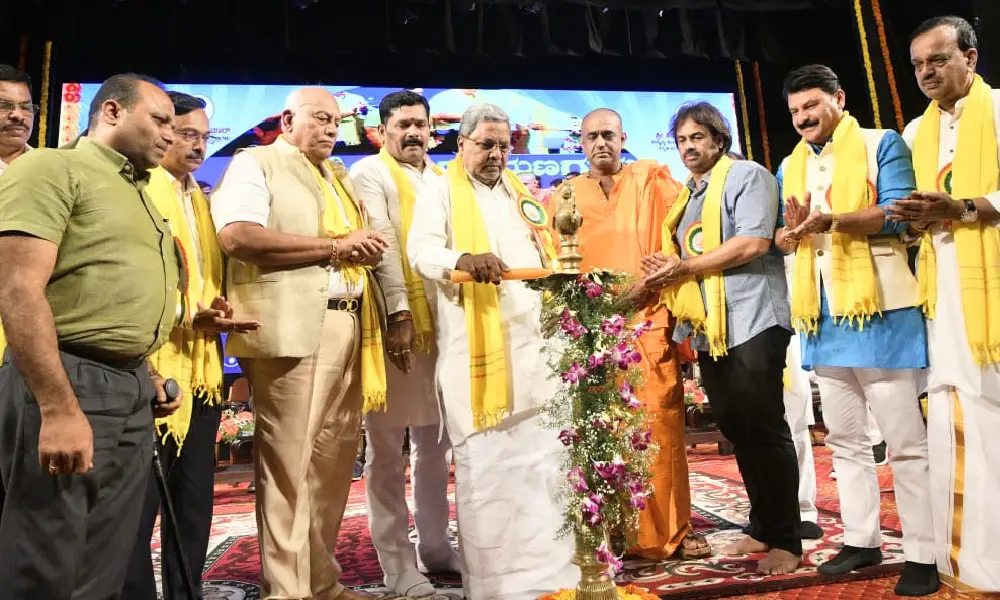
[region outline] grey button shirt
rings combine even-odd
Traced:
[[[776,324],[791,331],[787,285],[781,252],[773,245],[766,254],[740,266],[724,270],[727,317],[727,348],[736,347]],[[778,187],[776,179],[766,169],[755,162],[740,160],[733,163],[727,176],[722,198],[722,243],[735,236],[773,239],[778,216]],[[711,171],[697,187],[691,178],[686,182],[692,194],[675,235],[683,260],[702,254],[701,216]],[[692,326],[686,322],[679,322],[672,336],[676,343],[692,336]],[[708,353],[709,347],[704,334],[692,337],[692,349]],[[700,282],[703,299],[705,294],[704,283]]]

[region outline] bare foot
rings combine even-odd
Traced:
[[[724,547],[721,552],[725,555],[729,556],[733,556],[765,552],[769,550],[768,545],[749,536],[746,536]]]
[[[801,561],[801,557],[781,549],[775,548],[769,551],[767,556],[758,563],[757,571],[759,574],[772,575],[780,575],[790,573],[796,570]]]

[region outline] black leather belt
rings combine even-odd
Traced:
[[[360,299],[356,298],[332,298],[328,300],[328,310],[335,310],[344,312],[357,313],[360,307]]]

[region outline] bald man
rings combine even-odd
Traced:
[[[620,158],[627,138],[620,115],[611,109],[599,108],[586,115],[582,123],[581,142],[591,170],[565,182],[574,189],[579,212],[584,216],[582,228],[578,231],[583,270],[602,269],[628,272],[641,280],[641,259],[660,250],[662,222],[681,189],[681,184],[672,178],[669,168],[650,160],[641,160],[624,166]],[[655,326],[642,339],[640,346],[645,383],[638,395],[645,405],[653,438],[660,447],[651,471],[654,490],[646,509],[641,512],[638,539],[631,553],[650,559],[667,559],[675,556],[686,560],[706,557],[711,551],[704,538],[693,533],[690,524],[690,495],[684,438],[685,409],[679,354],[671,339],[674,321],[663,307],[654,307],[657,297],[636,287],[635,299],[644,309],[638,318],[652,320]],[[548,210],[555,212],[557,203],[551,203]]]
[[[384,408],[385,382],[379,322],[385,302],[371,276],[371,267],[378,263],[388,243],[379,233],[366,229],[367,217],[355,196],[345,168],[328,160],[334,146],[341,117],[337,102],[329,92],[319,88],[304,88],[291,93],[281,116],[281,135],[272,145],[249,148],[234,157],[211,199],[212,213],[222,251],[230,258],[226,281],[229,299],[236,311],[262,323],[259,331],[229,338],[228,349],[248,376],[253,390],[255,417],[257,518],[261,558],[261,599],[351,600],[370,596],[345,589],[339,582],[341,570],[333,555],[349,491],[363,408]]]

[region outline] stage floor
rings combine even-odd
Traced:
[[[836,552],[842,539],[836,481],[830,478],[831,464],[829,449],[817,445],[815,452],[820,523],[825,533],[823,540],[806,540],[803,566],[790,575],[764,578],[754,574],[753,565],[759,556],[731,557],[714,556],[698,561],[627,561],[620,581],[635,583],[666,599],[727,597],[789,599],[870,599],[895,598],[891,588],[903,561],[899,520],[893,494],[891,473],[887,466],[879,467],[881,490],[884,564],[833,583],[816,573],[816,566]],[[216,503],[210,550],[205,567],[205,600],[258,600],[260,567],[252,495],[246,493],[246,483],[234,487],[229,483],[216,486]],[[733,456],[719,457],[714,445],[703,445],[689,451],[694,527],[717,550],[740,534],[749,506]],[[382,584],[382,575],[369,537],[364,499],[364,481],[353,483],[336,557],[343,570],[343,584],[367,591],[381,598],[394,598]],[[462,596],[460,582],[455,576],[430,576],[440,594],[434,598],[459,600]],[[934,598],[973,598],[944,587]],[[159,565],[159,542],[153,544],[154,564]],[[454,536],[454,508],[452,504],[452,527]]]

